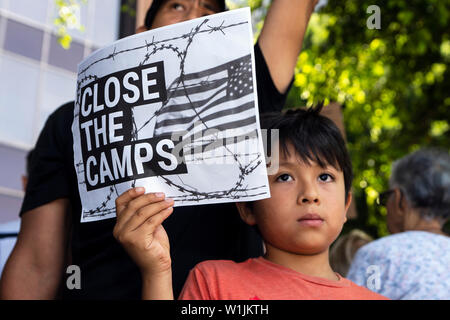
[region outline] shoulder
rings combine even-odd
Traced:
[[[406,243],[404,241],[410,242],[410,235],[406,235],[402,233],[398,233],[400,234],[389,235],[373,241],[363,246],[357,251],[357,255],[366,254],[374,254],[379,253],[384,255],[389,252],[397,250],[401,246]]]
[[[69,130],[71,134],[71,128],[74,116],[74,102],[72,101],[60,106],[54,111],[50,115],[47,119],[43,128],[40,134],[40,137],[45,140],[50,138],[59,139],[67,139]]]
[[[372,291],[363,286],[358,285],[352,281],[346,278],[343,278],[348,282],[352,292],[353,298],[355,300],[388,300],[390,299],[382,295]]]
[[[231,282],[235,279],[245,277],[250,277],[254,272],[254,268],[255,264],[252,258],[251,258],[243,262],[237,263],[233,261],[229,260],[208,260],[200,263],[195,266],[191,271],[197,278],[200,277],[205,281],[220,281],[224,280],[227,282]]]
[[[417,267],[435,263],[441,261],[445,264],[445,261],[450,261],[450,238],[421,231],[407,231],[382,238],[365,245],[357,251],[347,276],[354,280],[353,276],[355,272],[367,273],[367,267],[372,265],[379,266],[383,272],[392,272],[403,273],[411,268],[404,269],[406,265]]]
[[[246,262],[237,263],[231,260],[208,260],[197,264],[193,270],[201,272],[205,274],[210,274],[214,273],[215,274],[232,273],[245,268],[249,260],[245,261]]]
[[[443,247],[440,249],[448,248],[450,245],[450,237],[448,236],[422,231],[411,231],[407,232],[403,232],[409,234],[410,239],[412,239],[411,243],[418,243],[426,245]]]
[[[40,133],[38,140],[35,147],[35,152],[32,157],[41,156],[42,160],[47,161],[50,153],[59,152],[61,153],[72,152],[72,125],[74,117],[74,101],[65,104],[56,109],[48,118],[43,128]],[[56,157],[53,155],[52,159]]]
[[[203,300],[220,299],[218,300],[236,298],[236,288],[238,288],[242,282],[241,277],[246,276],[239,272],[241,266],[246,264],[244,263],[238,263],[228,260],[209,260],[197,264],[190,272],[179,298],[182,300],[195,300],[199,299]]]
[[[70,124],[73,120],[74,114],[74,101],[72,101],[64,104],[59,107],[49,116],[48,121],[50,121],[55,122],[53,121],[70,122]]]
[[[401,246],[396,235],[391,235],[373,241],[359,248],[356,253],[347,274],[347,277],[356,282],[361,284],[363,280],[362,277],[369,271],[368,267],[374,265],[378,266],[379,265],[388,266],[392,256],[397,257],[393,260],[397,261],[399,254],[398,254],[402,247]]]
[[[432,247],[443,246],[450,246],[450,238],[443,236],[421,231],[407,231],[387,236],[369,243],[365,245],[358,250],[357,255],[368,254],[379,254],[385,256],[390,254],[394,254],[400,251],[404,253],[408,251],[412,251],[416,252],[425,248],[431,249]]]

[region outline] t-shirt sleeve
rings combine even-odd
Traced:
[[[25,195],[20,212],[20,216],[26,212],[60,198],[68,198],[70,195],[70,183],[68,177],[69,173],[66,165],[67,161],[65,151],[67,147],[67,143],[71,143],[71,127],[70,112],[73,112],[73,103],[69,103],[59,108],[48,118],[35,146],[29,165],[30,170]]]
[[[191,270],[183,288],[178,299],[181,300],[213,300],[213,297],[211,296],[207,281],[204,275],[198,266],[196,266]]]
[[[357,285],[353,282],[351,282],[350,288],[347,290],[351,292],[352,300],[390,300],[389,298],[375,292],[363,286]]]
[[[282,110],[285,104],[288,93],[291,87],[293,82],[293,78],[292,78],[288,88],[285,93],[280,93],[273,82],[272,77],[270,73],[265,59],[258,42],[254,46],[255,57],[256,73],[256,77],[258,90],[258,99],[259,111],[260,113],[273,112],[278,112]]]

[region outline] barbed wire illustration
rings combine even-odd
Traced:
[[[159,52],[165,51],[173,53],[179,61],[179,76],[170,85],[167,90],[167,97],[160,108],[139,127],[135,120],[135,106],[131,107],[131,118],[132,124],[131,141],[139,141],[139,132],[145,128],[165,110],[173,96],[182,91],[198,121],[204,125],[205,129],[209,128],[203,117],[198,111],[190,96],[189,89],[198,86],[213,86],[224,79],[209,80],[209,78],[200,80],[196,83],[186,84],[186,76],[185,67],[190,48],[196,36],[203,33],[220,33],[226,36],[226,30],[241,25],[248,24],[248,21],[225,25],[225,20],[219,26],[210,26],[209,19],[205,19],[187,33],[164,40],[155,40],[154,36],[149,43],[146,39],[144,45],[117,51],[115,46],[113,52],[99,59],[92,62],[78,73],[83,76],[77,81],[77,89],[76,110],[80,110],[81,94],[81,88],[93,81],[98,80],[98,75],[86,74],[93,66],[101,62],[109,60],[115,61],[117,56],[134,51],[147,49],[139,65],[144,65],[152,59],[150,58]],[[193,187],[186,184],[177,176],[181,183],[177,182],[166,176],[157,176],[170,187],[182,193],[182,195],[169,196],[178,202],[188,201],[192,202],[210,199],[236,199],[257,196],[267,194],[267,192],[253,193],[259,189],[264,189],[265,185],[248,189],[248,185],[244,185],[245,178],[253,172],[262,164],[261,153],[257,152],[251,153],[234,153],[227,145],[223,145],[225,155],[196,158],[192,162],[220,157],[233,159],[237,166],[237,180],[229,189],[208,192],[200,191]],[[115,213],[115,207],[108,207],[109,202],[113,199],[114,194],[119,195],[116,185],[110,187],[107,195],[96,208],[83,211],[83,217],[88,218],[110,215]],[[83,162],[76,164],[79,176],[84,173]],[[183,49],[172,42],[178,40],[187,40]],[[255,156],[249,163],[242,163],[241,158]],[[209,137],[209,142],[213,143],[219,139],[217,134]],[[133,188],[136,184],[136,178],[130,182]],[[80,185],[86,181],[79,181]]]

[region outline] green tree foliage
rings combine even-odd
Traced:
[[[57,11],[57,15],[54,21],[55,26],[57,26],[57,31],[58,41],[64,49],[69,49],[71,44],[72,38],[68,32],[68,30],[73,29],[84,31],[84,27],[80,24],[80,4],[85,4],[88,0],[55,0],[55,4]]]
[[[449,68],[450,54],[450,0],[365,0],[351,1],[329,0],[326,5],[313,14],[297,66],[294,84],[289,96],[286,108],[316,103],[320,101],[337,101],[343,105],[346,132],[355,174],[353,189],[359,215],[357,220],[347,223],[347,228],[362,228],[377,238],[388,233],[385,221],[386,210],[375,203],[380,192],[388,188],[391,165],[393,161],[421,147],[440,147],[450,150],[450,72]],[[373,15],[366,10],[371,4],[380,7],[381,29],[369,29],[367,21]],[[267,9],[264,1],[248,1],[254,11]],[[244,1],[237,1],[241,7]]]
[[[136,9],[135,11],[136,4],[136,0],[127,0],[126,2],[121,5],[121,12],[124,13],[128,14],[131,17],[135,17],[136,15]]]
[[[57,31],[58,41],[64,49],[69,49],[71,44],[72,38],[68,31],[72,29],[82,31],[84,31],[85,27],[81,24],[80,9],[80,5],[87,5],[87,0],[54,0],[57,11],[57,14],[54,20],[54,25],[57,26]],[[121,12],[129,15],[134,18],[136,14],[135,9],[136,4],[136,0],[128,0],[121,5]]]
[[[448,64],[450,60],[450,0],[411,1],[395,0],[373,1],[345,1],[331,0],[312,19],[305,45],[297,66],[295,81],[290,103],[296,105],[299,98],[310,103],[322,100],[340,102],[345,106],[344,115],[349,149],[351,153],[355,174],[353,187],[362,224],[376,236],[386,235],[385,210],[376,205],[377,194],[387,188],[392,161],[421,147],[437,146],[449,149],[450,143],[449,127],[450,113],[450,85]],[[371,29],[367,28],[367,20],[371,15],[366,12],[368,6],[376,4],[381,10],[381,29]]]

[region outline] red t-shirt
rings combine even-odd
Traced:
[[[227,260],[206,261],[198,264],[190,273],[183,289],[179,297],[180,300],[306,300],[310,299],[319,300],[378,300],[387,298],[358,285],[338,275],[340,280],[333,281],[322,278],[305,275],[260,257],[251,259],[241,263],[237,263]]]

